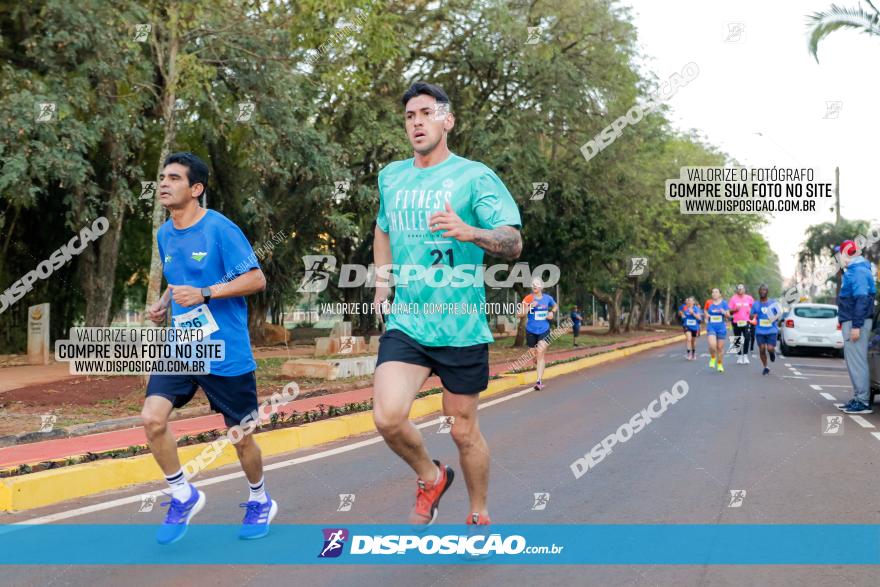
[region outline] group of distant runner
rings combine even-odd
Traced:
[[[777,321],[781,314],[781,305],[774,299],[769,298],[769,288],[763,284],[758,288],[759,300],[747,294],[745,284],[738,284],[735,294],[728,300],[724,299],[719,288],[712,289],[710,298],[700,308],[692,295],[680,307],[678,313],[686,339],[686,360],[696,360],[696,340],[701,334],[701,326],[705,323],[710,357],[709,367],[724,373],[725,344],[728,333],[728,322],[731,322],[737,353],[737,364],[749,364],[749,353],[754,348],[758,348],[764,376],[769,374],[768,360],[774,363],[778,331]]]

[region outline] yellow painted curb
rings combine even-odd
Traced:
[[[71,499],[92,495],[137,484],[158,481],[163,477],[161,471],[150,454],[119,459],[107,459],[14,477],[0,479],[0,511],[18,511],[39,508]],[[269,431],[254,436],[265,458],[300,449],[314,446],[375,430],[371,411],[336,417],[295,427]],[[549,379],[684,339],[682,334],[670,338],[637,345],[547,368],[544,378]],[[481,398],[496,395],[524,384],[533,377],[529,372],[490,380],[487,390],[481,393]],[[442,410],[442,394],[435,394],[415,400],[410,413],[410,418],[419,418]],[[204,469],[209,470],[237,462],[234,446],[230,444]],[[210,443],[180,447],[179,452],[181,462],[185,463],[200,454]]]

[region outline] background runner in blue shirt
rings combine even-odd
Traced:
[[[777,322],[782,313],[782,308],[778,301],[768,298],[768,287],[762,284],[759,288],[759,299],[753,303],[749,316],[756,319],[755,332],[756,342],[759,347],[760,358],[763,365],[763,375],[767,375],[770,371],[767,364],[767,355],[771,362],[775,361],[775,348],[777,343],[778,327]]]
[[[727,333],[726,320],[730,318],[730,313],[727,301],[723,299],[719,288],[714,288],[711,293],[711,298],[707,306],[706,318],[707,322],[707,334],[711,358],[709,364],[710,368],[715,368],[717,363],[717,371],[724,372],[723,364],[724,346]]]
[[[695,343],[696,339],[699,335],[702,316],[702,312],[699,306],[695,302],[695,298],[691,296],[687,298],[685,303],[680,307],[679,314],[686,337],[686,352],[687,360],[695,360]]]

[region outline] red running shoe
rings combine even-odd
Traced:
[[[440,476],[434,483],[430,484],[420,479],[417,480],[416,502],[411,511],[409,518],[410,524],[427,526],[435,522],[438,512],[438,507],[440,499],[452,483],[454,478],[454,473],[453,469],[434,460],[440,472]]]

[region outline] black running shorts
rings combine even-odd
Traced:
[[[540,340],[546,340],[550,337],[551,330],[548,328],[545,332],[538,334],[532,333],[526,330],[526,334],[527,346],[530,348],[535,348]],[[546,342],[549,344],[549,341]]]
[[[462,347],[444,346],[427,346],[423,345],[400,330],[394,329],[386,331],[380,338],[377,367],[387,361],[397,361],[431,368],[431,373],[439,376],[444,387],[454,394],[477,394],[487,388],[489,376],[489,356],[487,343]]]
[[[258,409],[258,402],[255,372],[249,372],[237,376],[154,374],[150,376],[146,396],[162,396],[169,400],[176,409],[187,404],[193,397],[198,388],[201,387],[208,399],[212,410],[223,414],[227,426],[239,425],[245,417]]]

